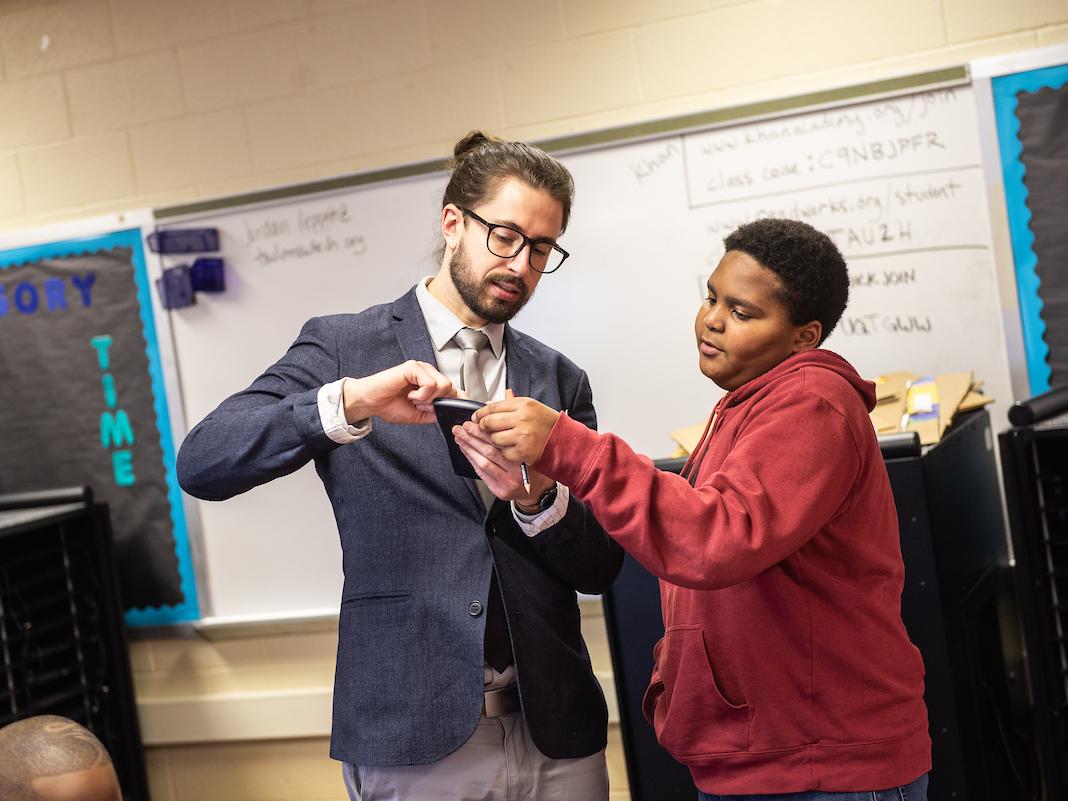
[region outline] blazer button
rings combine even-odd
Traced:
[[[480,601],[476,600],[470,603],[468,609],[470,616],[476,617],[480,615],[483,611],[483,607]]]

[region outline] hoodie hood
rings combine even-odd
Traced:
[[[872,381],[862,378],[848,361],[834,352],[818,348],[794,354],[771,369],[730,392],[721,399],[720,408],[725,409],[743,402],[772,383],[804,368],[826,369],[838,374],[850,384],[861,398],[869,413],[875,407],[876,399],[875,385]]]

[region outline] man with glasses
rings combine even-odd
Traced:
[[[344,780],[353,801],[545,798],[606,800],[606,706],[581,635],[576,592],[603,593],[622,567],[622,552],[566,487],[508,460],[488,440],[478,441],[473,462],[481,481],[456,476],[439,432],[432,423],[432,399],[458,394],[485,401],[504,399],[507,392],[533,397],[594,428],[592,396],[586,374],[565,357],[507,324],[530,298],[543,275],[557,270],[569,255],[555,242],[566,228],[574,190],[567,168],[534,146],[491,139],[476,131],[457,143],[442,206],[440,268],[399,299],[355,314],[311,319],[284,357],[244,390],[228,399],[190,432],[178,454],[178,480],[188,493],[207,500],[223,500],[314,461],[333,505],[341,538],[345,579],[341,605],[331,755],[344,763]]]

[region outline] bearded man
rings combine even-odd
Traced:
[[[391,303],[309,321],[287,353],[243,391],[229,398],[188,434],[177,458],[179,482],[188,493],[205,500],[223,500],[314,462],[333,506],[341,539],[345,580],[341,602],[331,753],[340,762],[352,801],[542,798],[607,799],[606,706],[581,635],[577,592],[602,593],[621,569],[622,554],[587,509],[555,481],[508,460],[487,440],[479,443],[478,482],[455,475],[433,418],[432,399],[464,393],[475,400],[501,400],[509,393],[533,397],[594,429],[596,422],[587,374],[562,355],[507,324],[531,297],[543,275],[558,270],[569,254],[556,242],[567,226],[574,184],[566,168],[535,146],[491,139],[476,131],[457,143],[441,211],[442,248],[440,270]]]

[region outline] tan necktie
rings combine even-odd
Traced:
[[[483,332],[478,330],[464,327],[460,329],[454,336],[454,341],[462,348],[461,389],[465,391],[470,399],[485,402],[489,400],[485,379],[479,364],[479,355],[481,351],[490,347],[489,337]]]
[[[497,577],[495,569],[492,575],[486,613],[486,630],[484,644],[485,658],[488,664],[499,672],[503,672],[513,661],[510,639]],[[488,337],[484,332],[465,327],[458,331],[453,340],[462,348],[461,387],[470,399],[485,402],[489,400],[484,374],[479,363],[480,352],[490,346]],[[476,479],[477,490],[487,510],[495,498],[483,481]]]
[[[454,337],[454,341],[462,348],[461,384],[460,389],[464,391],[469,399],[484,402],[489,400],[485,379],[479,363],[479,352],[490,347],[489,338],[484,332],[466,327],[460,329]],[[485,507],[489,509],[495,497],[482,480],[476,480],[477,489]]]

